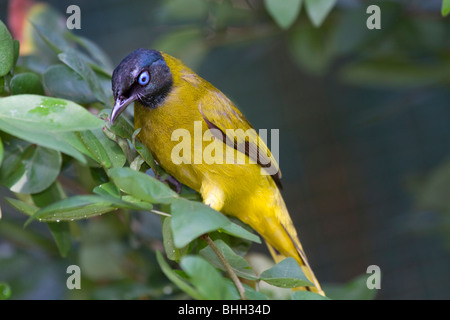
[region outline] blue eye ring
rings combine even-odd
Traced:
[[[144,71],[139,75],[138,82],[141,85],[146,85],[148,84],[150,80],[150,76],[148,71]]]

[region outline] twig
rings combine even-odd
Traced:
[[[157,210],[153,209],[151,210],[150,211],[150,212],[163,216],[168,217],[172,216],[170,214]]]
[[[231,279],[234,283],[239,293],[242,300],[246,300],[245,296],[244,295],[245,290],[239,279],[229,263],[228,262],[225,257],[212,240],[209,236],[208,234],[203,234],[200,238],[207,242],[207,243],[212,249],[215,253],[225,268]]]

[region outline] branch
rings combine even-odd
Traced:
[[[209,236],[208,234],[203,234],[200,238],[207,242],[207,243],[212,249],[215,253],[225,268],[231,279],[234,283],[239,293],[242,300],[246,300],[245,296],[244,295],[245,290],[239,279],[229,263],[228,262],[225,257],[222,253]]]

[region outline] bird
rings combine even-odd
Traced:
[[[200,193],[203,203],[220,212],[237,218],[248,225],[263,237],[270,252],[276,263],[289,256],[295,259],[308,279],[314,285],[301,288],[321,295],[325,295],[310,266],[281,193],[281,172],[275,158],[247,119],[228,97],[210,83],[199,76],[180,60],[164,52],[158,50],[139,48],[126,56],[113,71],[112,84],[114,103],[110,118],[112,126],[119,116],[130,104],[134,102],[134,124],[136,129],[140,129],[138,137],[151,152],[158,164],[169,174],[181,183]],[[194,140],[181,152],[173,152],[179,148],[180,140],[174,139],[176,130],[194,135],[199,133],[207,137],[208,143],[202,140],[200,144]],[[198,161],[197,157],[208,153],[205,148],[215,149],[213,159],[222,158],[223,162],[215,161]],[[174,161],[174,155],[185,161]],[[246,161],[238,162],[236,154]]]

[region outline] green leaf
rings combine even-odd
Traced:
[[[314,26],[319,27],[323,22],[337,2],[337,0],[305,0],[305,8],[308,15]]]
[[[215,240],[214,242],[219,250],[220,250],[236,274],[238,276],[247,279],[254,280],[258,279],[256,275],[251,268],[247,261],[242,257],[236,254],[224,241],[220,240]],[[199,254],[215,267],[225,271],[225,268],[222,263],[217,256],[210,246],[208,246],[200,250]]]
[[[4,156],[4,147],[3,142],[0,136],[0,165],[2,164]]]
[[[0,58],[0,77],[6,75],[12,69],[14,61],[14,46],[13,41],[11,35],[8,30],[4,23],[0,19],[0,53],[1,51]]]
[[[92,103],[97,100],[92,93],[86,81],[77,73],[65,65],[57,64],[49,67],[43,75],[43,82],[48,91],[51,95],[56,97],[70,100],[77,103]]]
[[[245,256],[249,250],[252,244],[249,240],[234,236],[232,236],[222,231],[222,229],[218,229],[220,230],[214,231],[209,233],[210,238],[215,241],[220,240],[221,240],[227,244],[235,253],[241,256]]]
[[[230,235],[244,239],[252,241],[257,243],[261,243],[261,241],[259,237],[253,233],[247,230],[235,223],[231,222],[231,223],[221,228],[220,231],[221,231]]]
[[[100,54],[100,50],[92,49],[96,44],[87,44],[88,40],[74,35],[67,31],[65,24],[65,17],[50,8],[46,8],[42,15],[38,15],[36,20],[33,18],[31,22],[40,40],[41,38],[46,46],[42,46],[37,40],[37,45],[40,55],[48,55],[52,53],[48,51],[49,47],[54,53],[59,54],[65,52],[71,52],[77,56],[85,63],[95,70],[108,77],[112,76],[110,70],[103,65],[100,66],[97,61],[100,59],[96,56]],[[92,58],[83,52],[75,48],[77,42],[79,44],[90,54],[94,56]]]
[[[17,74],[11,79],[10,85],[11,95],[26,94],[33,94],[44,95],[44,89],[41,83],[40,78],[37,74],[29,72]]]
[[[435,64],[419,63],[416,61],[399,56],[381,56],[376,58],[367,60],[357,61],[347,64],[340,72],[341,79],[346,82],[357,85],[389,87],[405,87],[422,86],[440,82],[449,82],[450,63],[446,62]]]
[[[94,157],[81,140],[78,134],[78,130],[73,132],[62,132],[58,134],[58,140],[65,144],[64,146],[73,150],[81,156],[77,157],[76,157],[70,153],[66,153],[81,161],[83,164],[87,164],[91,166],[100,166],[100,164],[94,161]],[[90,159],[86,159],[83,155],[87,156]],[[82,161],[78,158],[81,157]]]
[[[78,195],[58,201],[38,210],[33,216],[28,219],[26,225],[34,219],[38,219],[44,222],[54,222],[78,220],[100,215],[104,213],[112,211],[116,209],[112,202],[100,196],[92,195]]]
[[[120,191],[117,187],[113,182],[109,182],[96,186],[93,191],[93,192],[99,195],[108,196],[109,196],[120,199]]]
[[[231,222],[221,213],[200,202],[187,200],[182,198],[174,198],[171,204],[171,210],[172,218],[171,222],[175,245],[177,248],[181,248],[185,246],[190,242],[203,234],[222,228]]]
[[[117,144],[105,136],[101,128],[94,130],[88,130],[76,132],[76,135],[80,140],[89,152],[90,157],[96,161],[100,164],[105,168],[117,167],[121,167],[125,164],[126,158],[122,150]]]
[[[279,26],[283,29],[288,29],[295,21],[300,12],[301,6],[303,0],[264,0],[265,6],[269,13]]]
[[[101,67],[106,75],[110,76],[114,68],[110,59],[98,45],[90,40],[84,37],[76,35],[70,32],[65,33],[65,35],[69,40],[73,40],[86,50],[90,55]]]
[[[123,195],[121,199],[123,203],[123,204],[118,203],[118,206],[125,209],[131,209],[145,211],[149,211],[153,209],[153,205],[147,202],[141,200],[129,195]]]
[[[72,132],[62,133],[58,135],[50,132],[48,133],[37,131],[29,130],[24,128],[16,127],[4,121],[0,120],[0,128],[4,131],[13,134],[18,137],[29,142],[33,143],[59,151],[71,156],[83,163],[86,163],[86,159],[80,152],[71,146],[67,139],[67,135],[72,134]]]
[[[132,131],[132,137],[131,142],[135,149],[145,162],[152,170],[156,176],[163,180],[170,176],[158,165],[156,163],[151,152],[140,140],[136,138],[141,129],[139,129]],[[129,130],[124,128],[128,125],[128,120],[123,120],[123,126],[124,130]],[[125,117],[121,117],[119,118],[125,119]],[[132,128],[134,129],[134,125]],[[120,125],[120,123],[117,124]]]
[[[70,142],[78,140],[74,135],[73,131],[101,128],[104,122],[90,113],[80,106],[70,101],[36,95],[17,95],[0,99],[0,130],[8,133],[24,140],[65,153],[75,158],[83,163],[87,163],[84,157]]]
[[[7,97],[0,99],[0,119],[21,129],[25,127],[28,130],[33,130],[57,134],[57,132],[78,131],[100,128],[104,125],[104,121],[98,118],[79,105],[68,100],[42,96],[38,95],[25,94]]]
[[[120,192],[117,188],[112,182],[108,182],[95,187],[92,192],[100,196],[113,205],[118,208],[125,209],[139,210],[148,211],[152,210],[153,208],[152,204],[140,200],[128,195],[120,196]],[[118,194],[115,193],[118,192]]]
[[[59,54],[58,53],[58,58],[77,73],[86,81],[94,96],[101,102],[107,105],[109,104],[108,98],[106,96],[102,86],[99,79],[95,73],[87,63],[80,58],[76,51],[72,50],[68,50],[64,52]]]
[[[293,300],[331,300],[330,298],[326,297],[323,296],[313,292],[307,291],[296,291],[292,293],[291,298]]]
[[[5,158],[0,169],[0,183],[14,192],[23,193],[38,193],[48,188],[55,180],[59,174],[62,161],[61,154],[57,151],[43,147],[34,145],[24,141],[16,139],[9,139],[5,141]]]
[[[193,285],[203,298],[201,299],[212,300],[219,300],[232,299],[234,298],[230,291],[226,280],[215,268],[202,258],[197,256],[187,255],[182,258],[180,264],[181,268],[185,271]]]
[[[39,209],[37,206],[29,204],[25,202],[20,200],[7,197],[5,197],[5,200],[13,207],[19,211],[29,216],[31,216],[35,214]]]
[[[144,173],[135,171],[126,167],[121,168],[115,168],[108,170],[108,175],[120,189],[138,199],[152,203],[161,203],[168,204],[178,197],[178,195],[163,183],[152,177]]]
[[[165,260],[162,255],[158,250],[156,253],[157,261],[160,267],[163,272],[169,279],[170,280],[182,290],[186,293],[193,298],[198,300],[202,300],[203,298],[200,293],[189,284],[183,279],[175,272],[170,267]]]
[[[61,257],[67,257],[70,251],[71,247],[71,240],[70,227],[68,223],[56,223],[48,222],[47,225],[54,239],[60,253]],[[62,187],[58,181],[55,181],[50,187],[40,193],[34,194],[31,197],[35,205],[41,207],[49,205],[56,201],[64,199],[66,195]]]
[[[0,97],[7,95],[8,95],[8,93],[5,87],[5,77],[0,77]]]
[[[288,288],[292,288],[306,286],[314,286],[306,277],[298,264],[295,259],[289,257],[281,261],[271,268],[264,271],[260,274],[260,279],[272,285],[279,287]]]
[[[106,120],[106,124],[103,130],[104,135],[109,139],[115,142],[120,148],[125,156],[127,160],[130,164],[130,168],[134,170],[141,171],[141,167],[144,161],[141,157],[137,157],[137,155],[135,151],[130,144],[130,138],[133,131],[130,126],[130,134],[128,135],[124,132],[121,126],[119,130],[115,130],[119,127],[117,122],[113,127],[110,126],[109,121],[109,114],[107,115],[104,110],[100,112],[99,117]],[[119,120],[125,119],[125,117],[119,117]],[[117,131],[120,134],[116,134]]]
[[[349,282],[343,285],[335,285],[331,284],[324,286],[324,291],[329,298],[336,300],[373,300],[377,294],[377,290],[375,289],[372,290],[367,287],[367,278],[371,275],[364,274],[353,279]]]
[[[153,156],[149,150],[143,143],[136,139],[132,142],[136,150],[145,162],[155,171],[159,174],[161,174],[162,173],[158,170],[159,168],[156,164],[154,160]]]
[[[251,300],[267,300],[268,298],[266,295],[259,291],[258,291],[251,287],[243,283],[243,286],[245,290],[244,295],[246,299]],[[227,279],[232,285],[235,290],[235,286],[234,283],[231,282],[231,280]],[[237,299],[240,299],[240,297],[237,297]]]
[[[115,122],[113,126],[110,125],[109,121],[106,121],[106,126],[109,131],[118,136],[125,139],[130,139],[130,137],[132,137],[134,131],[135,131],[134,127],[134,123],[129,118],[124,116],[120,116]],[[99,112],[99,117],[103,118],[104,120],[109,119],[110,115],[111,115],[112,109],[106,108]]]
[[[450,0],[442,0],[442,4],[441,13],[443,17],[447,16],[450,12]]]
[[[13,39],[14,54],[13,61],[13,68],[14,68],[18,60],[20,53],[20,43],[17,39]]]
[[[70,228],[69,223],[65,222],[49,222],[47,224],[59,250],[61,257],[67,257],[70,251],[71,247],[71,239]]]
[[[163,241],[164,249],[168,259],[171,260],[175,261],[179,261],[183,255],[184,256],[187,252],[188,248],[188,246],[182,248],[178,248],[174,245],[173,232],[172,234],[171,223],[171,217],[165,217],[163,223],[162,227]]]
[[[59,14],[52,10],[47,10],[47,12],[43,15],[48,14],[48,18],[51,20],[45,20],[44,21],[45,17],[37,17],[37,19],[33,19],[30,21],[33,27],[36,32],[46,45],[56,53],[60,53],[70,49],[71,45],[62,35],[60,22],[61,22]]]
[[[66,195],[60,183],[56,180],[50,187],[39,193],[33,194],[31,196],[33,202],[36,206],[41,207],[48,205],[56,201],[66,198]]]
[[[11,294],[11,290],[10,286],[6,283],[4,282],[0,282],[0,300],[5,300],[10,298]]]
[[[290,34],[289,42],[288,43],[291,54],[297,64],[303,69],[315,75],[320,75],[324,73],[331,63],[335,48],[333,45],[333,41],[330,41],[330,30],[323,28],[319,29],[309,25],[299,25],[294,28]]]

